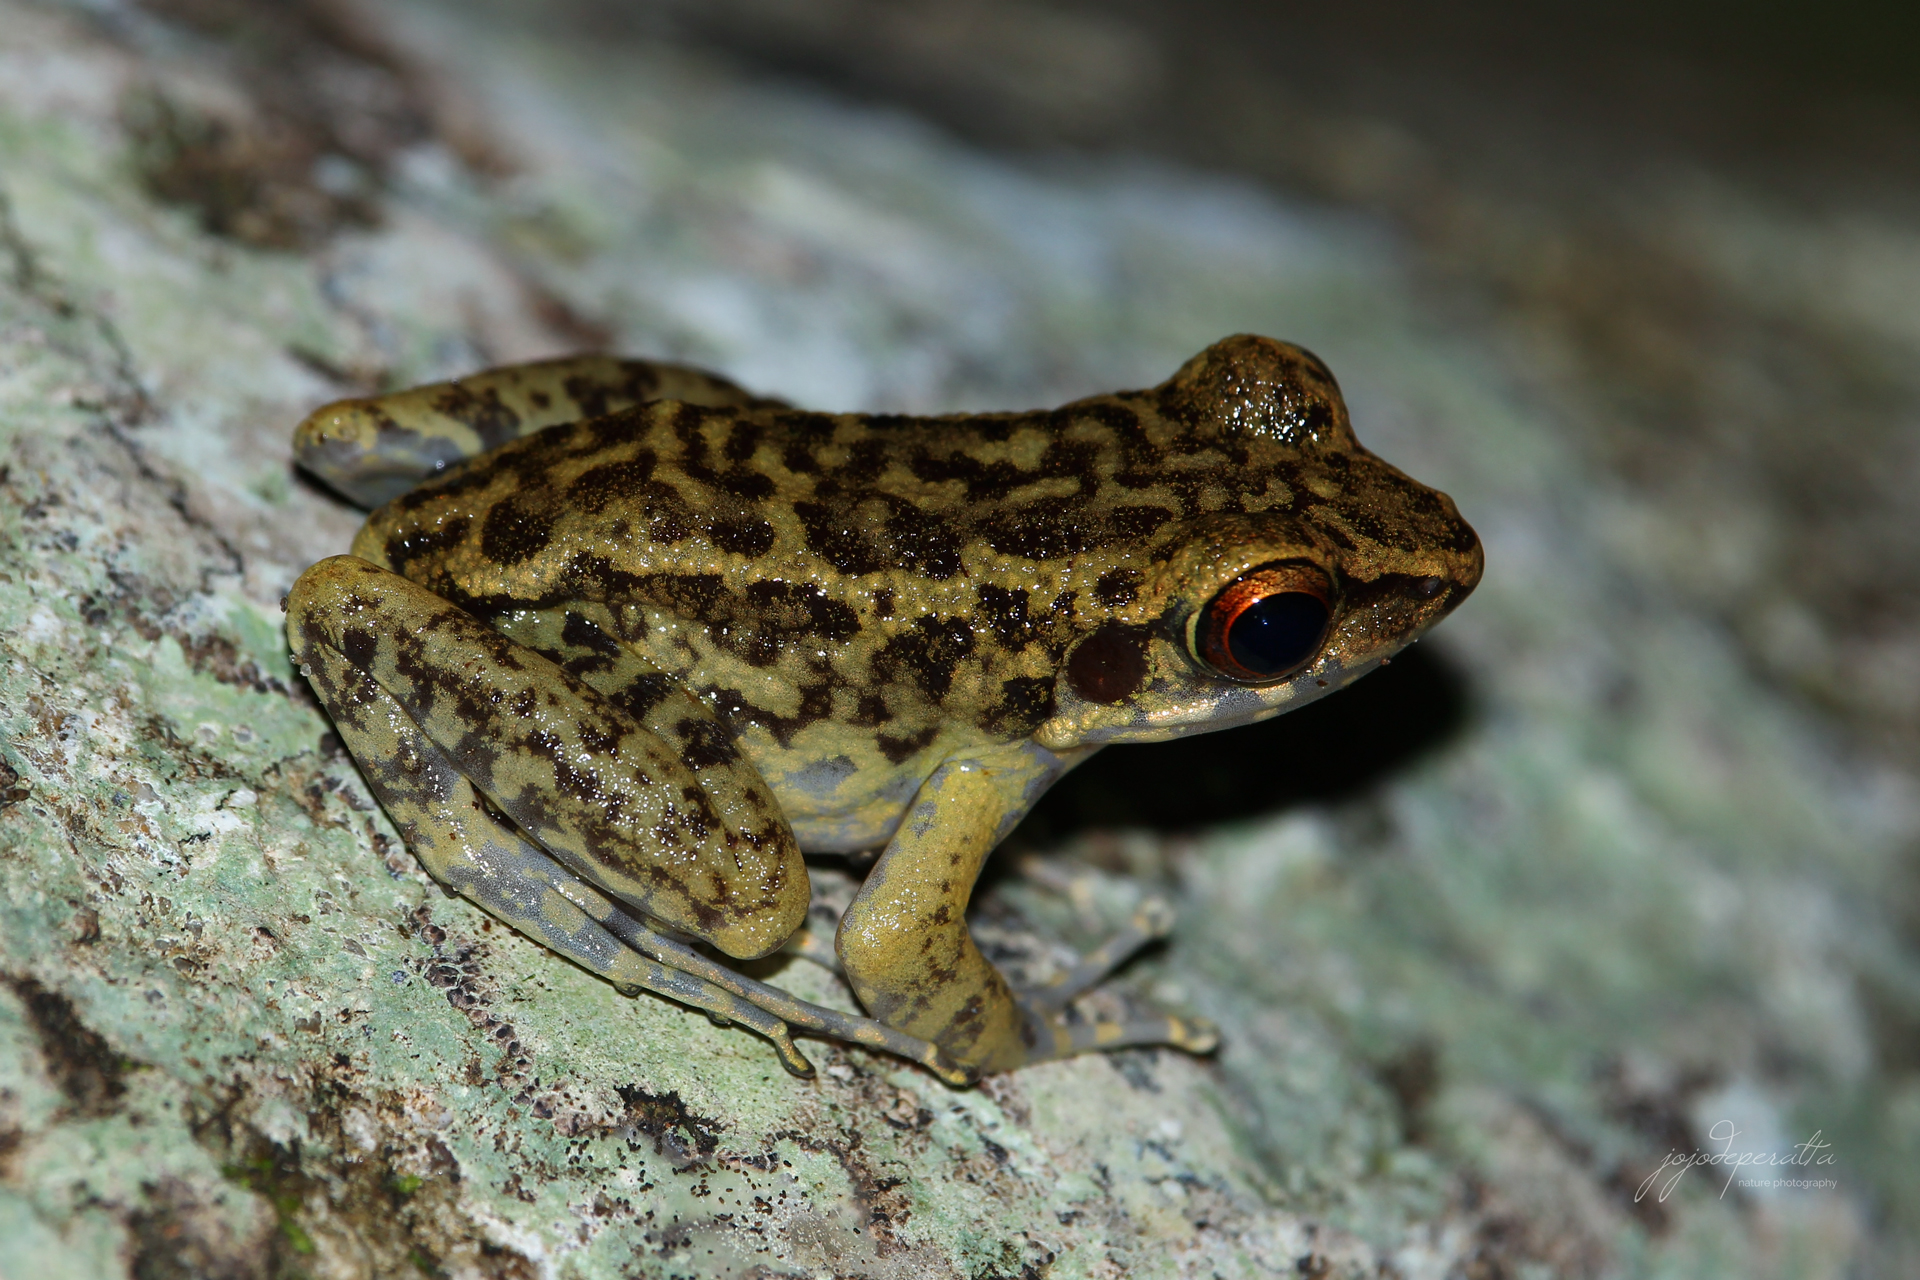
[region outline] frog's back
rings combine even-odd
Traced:
[[[1129,613],[1163,549],[1206,521],[1243,514],[1339,509],[1337,537],[1369,544],[1385,570],[1399,548],[1412,555],[1459,524],[1445,498],[1412,483],[1354,443],[1329,374],[1307,353],[1259,338],[1218,343],[1161,388],[1092,398],[1046,412],[923,418],[808,413],[775,406],[701,406],[668,400],[538,432],[454,468],[375,512],[354,552],[395,569],[484,617],[522,609],[579,609],[702,695],[777,776],[776,752],[805,767],[842,758],[851,777],[871,758],[896,769],[951,748],[953,735],[1013,742],[1052,715],[1063,654],[1103,621],[1145,622]],[[1294,363],[1260,385],[1306,386],[1296,403],[1240,404],[1244,372],[1219,354],[1237,344],[1257,344],[1239,355]]]

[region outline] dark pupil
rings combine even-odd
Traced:
[[[1227,637],[1227,647],[1234,660],[1256,676],[1274,676],[1297,666],[1314,654],[1330,616],[1326,605],[1314,595],[1302,592],[1280,592],[1256,600],[1232,621]]]

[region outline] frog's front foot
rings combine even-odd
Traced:
[[[1072,1007],[1078,998],[1091,992],[1146,946],[1167,936],[1174,922],[1174,911],[1162,898],[1146,898],[1119,932],[1043,985],[1008,989],[1018,1017],[1025,1062],[1045,1061],[1095,1051],[1142,1045],[1169,1046],[1202,1056],[1216,1050],[1220,1039],[1217,1027],[1205,1018],[1166,1014],[1113,1016],[1083,1014]],[[846,976],[833,944],[805,929],[790,939],[784,950]]]
[[[1196,1054],[1208,1054],[1218,1047],[1219,1031],[1208,1019],[1164,1014],[1111,1018],[1100,1016],[1074,1018],[1071,1007],[1076,999],[1094,989],[1142,948],[1167,936],[1176,918],[1170,905],[1156,896],[1143,900],[1121,930],[1048,983],[1017,992],[1016,999],[1026,1017],[1030,1038],[1038,1049],[1051,1045],[1051,1052],[1039,1052],[1037,1059],[1064,1057],[1085,1052],[1137,1045],[1166,1045]]]

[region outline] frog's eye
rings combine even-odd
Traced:
[[[1195,623],[1194,648],[1197,658],[1227,677],[1248,682],[1264,682],[1286,675],[1310,661],[1320,649],[1331,615],[1329,582],[1318,568],[1305,564],[1277,564],[1254,569],[1227,585],[1207,604]]]

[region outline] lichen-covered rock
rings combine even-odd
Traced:
[[[1124,164],[1020,168],[956,148],[905,122],[745,83],[682,52],[543,32],[490,8],[386,5],[377,27],[322,5],[0,3],[0,1276],[520,1276],[1833,1275],[1911,1260],[1920,1086],[1888,1061],[1883,1027],[1916,1025],[1920,972],[1885,907],[1918,824],[1909,782],[1841,759],[1624,540],[1619,495],[1592,479],[1486,334],[1431,322],[1389,236],[1224,182]],[[1034,864],[993,889],[980,932],[1010,948],[1087,940],[1151,882],[1181,902],[1181,932],[1132,979],[1226,1029],[1216,1060],[1139,1050],[1028,1069],[959,1093],[889,1058],[816,1043],[817,1081],[789,1079],[762,1042],[655,999],[627,999],[434,888],[399,843],[286,658],[277,601],[304,564],[344,548],[359,517],[288,469],[290,425],[321,399],[594,344],[700,360],[760,389],[824,408],[1005,407],[1156,380],[1208,340],[1239,329],[1283,334],[1317,348],[1341,374],[1368,444],[1453,493],[1489,543],[1487,583],[1422,657],[1375,678],[1391,696],[1433,703],[1464,682],[1469,710],[1436,747],[1343,796],[1173,839],[1141,832],[1022,838]],[[1280,797],[1316,766],[1314,734],[1366,738],[1332,701],[1292,736],[1154,749],[1159,786],[1199,793],[1216,776]],[[1637,1193],[1671,1149],[1717,1151],[1716,1124],[1737,1127],[1728,1149],[1831,1161],[1790,1170],[1838,1187],[1731,1189],[1709,1168]],[[848,999],[823,972],[790,964],[775,979],[823,1003]]]

